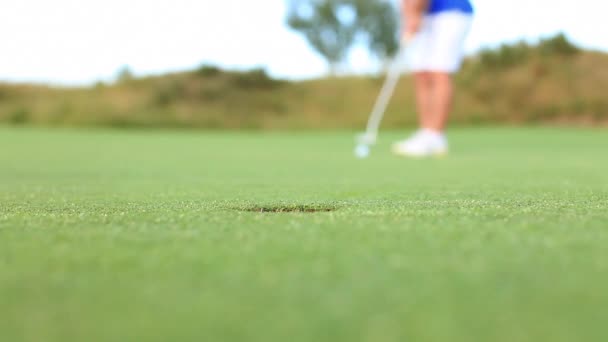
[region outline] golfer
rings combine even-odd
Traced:
[[[414,74],[416,93],[416,105],[419,119],[420,129],[408,139],[393,144],[393,152],[399,156],[422,157],[448,154],[448,142],[444,133],[452,106],[453,98],[453,86],[452,75],[459,70],[463,57],[463,51],[464,43],[472,22],[473,8],[468,0],[403,0],[404,30],[403,34],[410,42],[409,65]]]

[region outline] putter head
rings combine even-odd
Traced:
[[[368,132],[357,135],[356,140],[357,144],[371,146],[376,144],[377,140],[377,134]]]
[[[355,156],[360,159],[364,159],[369,157],[371,150],[371,146],[376,144],[377,138],[377,134],[367,132],[357,135],[356,140]]]

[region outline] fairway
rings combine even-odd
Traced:
[[[353,132],[246,133],[45,129],[0,127],[0,341],[288,341],[292,342],[383,341],[606,341],[608,314],[608,136],[605,130],[530,128],[460,128],[451,131],[452,154],[445,159],[409,160],[395,158],[388,152],[390,143],[406,134],[385,133],[367,161],[353,158]]]

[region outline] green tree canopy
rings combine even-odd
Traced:
[[[356,0],[358,9],[359,7],[358,22],[359,34],[371,54],[382,60],[393,56],[398,52],[399,46],[400,19],[399,10],[395,7],[394,2],[386,0]]]
[[[351,48],[357,43],[361,43],[369,50],[371,54],[382,60],[395,54],[398,49],[398,39],[399,19],[398,12],[391,0],[288,0],[287,24],[294,30],[304,35],[313,49],[325,58],[329,65],[332,73],[336,71],[338,66],[345,61]]]

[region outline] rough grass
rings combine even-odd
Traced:
[[[608,316],[608,165],[605,131],[529,129],[470,129],[452,131],[453,155],[443,160],[413,161],[393,158],[387,151],[389,142],[402,134],[387,134],[369,161],[352,158],[352,133],[209,133],[82,131],[2,128],[0,136],[0,162],[0,341],[509,341],[605,341]],[[334,211],[308,212],[326,208]]]
[[[20,124],[79,126],[146,127],[194,127],[212,129],[315,129],[358,128],[364,124],[382,84],[382,78],[364,77],[331,78],[302,82],[288,82],[272,79],[262,69],[239,73],[219,70],[213,67],[205,66],[195,71],[137,79],[128,79],[113,85],[98,85],[88,88],[65,89],[30,86],[0,85],[0,122]],[[458,93],[452,122],[460,124],[529,123],[575,124],[588,126],[608,125],[608,100],[605,95],[608,84],[608,56],[604,53],[581,51],[559,36],[532,47],[522,43],[484,52],[467,60],[463,69],[456,78]],[[405,77],[398,89],[387,116],[385,127],[401,127],[415,124],[413,89],[411,78]]]

